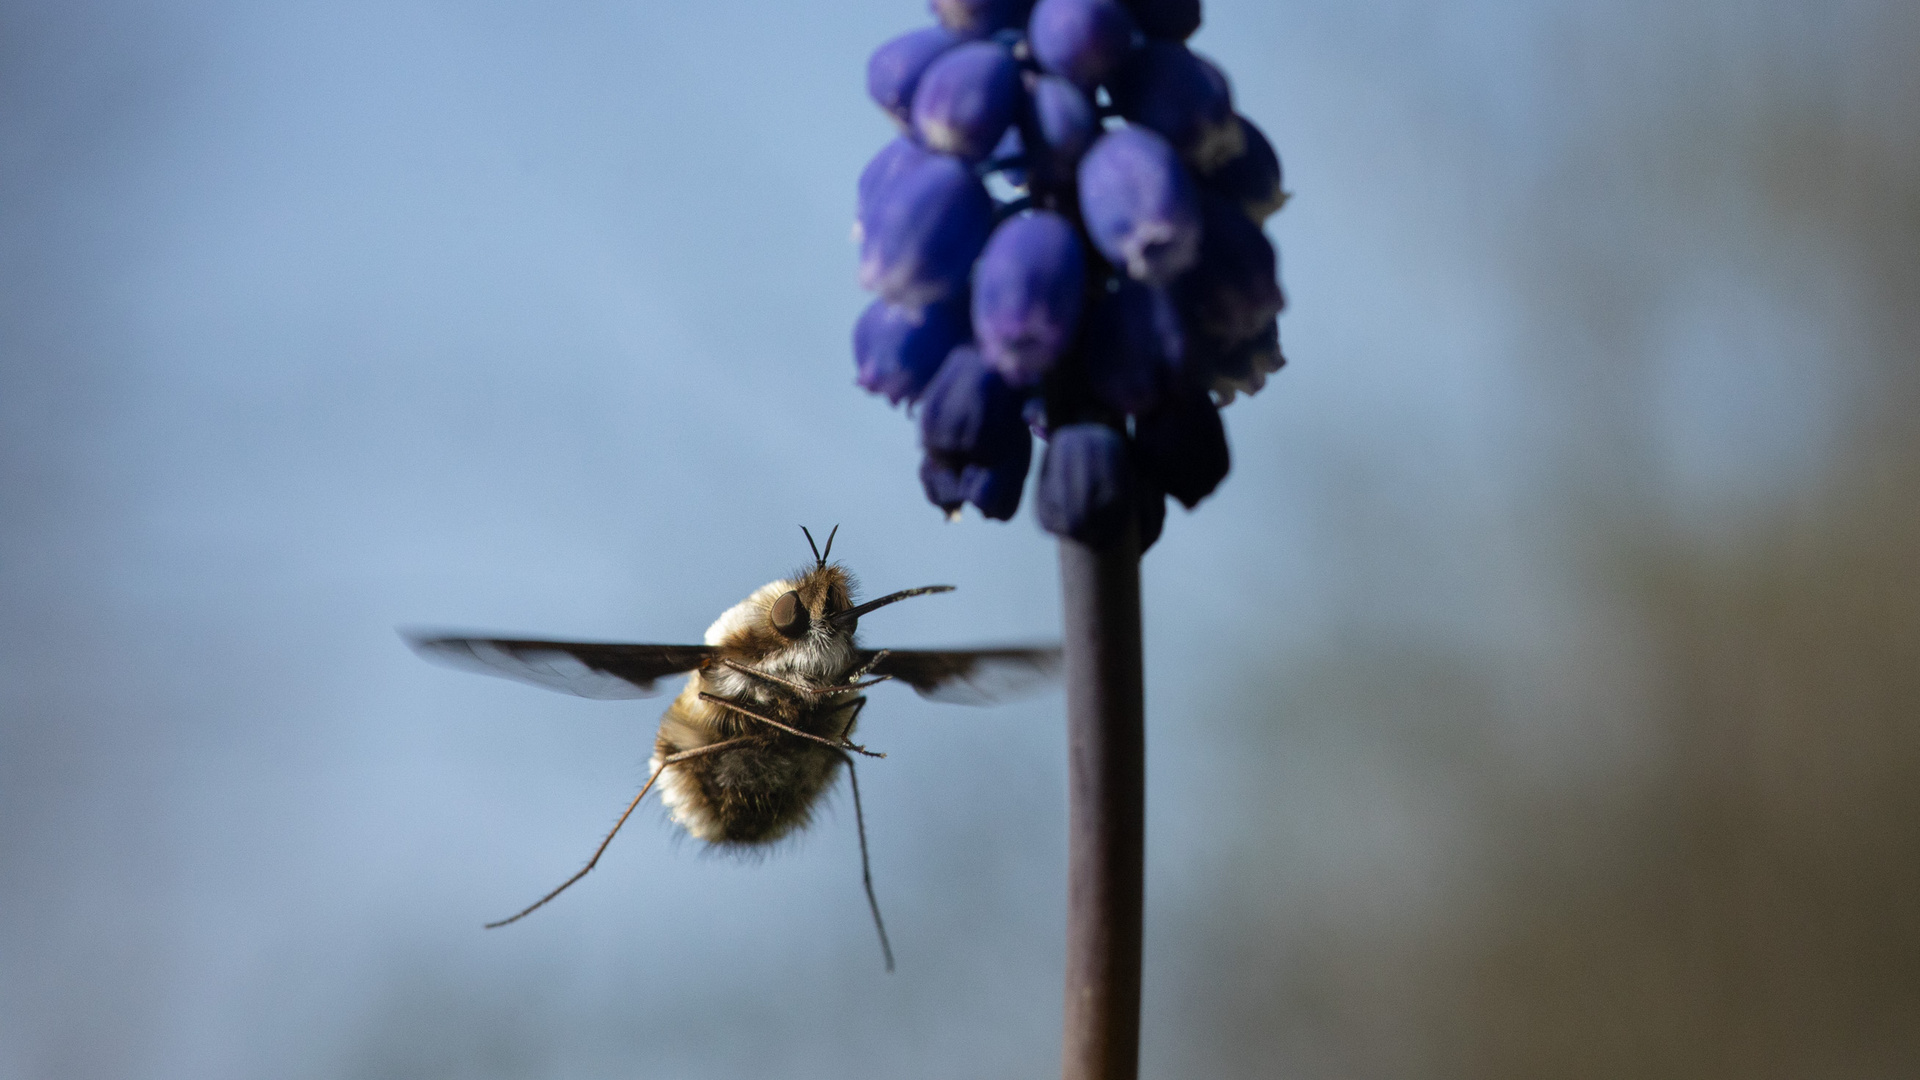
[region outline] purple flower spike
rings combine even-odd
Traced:
[[[912,100],[912,124],[915,132],[927,148],[974,162],[986,158],[1014,120],[1022,95],[1019,68],[1010,51],[997,43],[981,40],[952,48],[935,59],[920,78]]]
[[[1230,470],[1230,457],[1223,426],[1216,408],[1204,390],[1188,387],[1169,396],[1160,409],[1135,420],[1135,444],[1144,468],[1189,510],[1213,491]]]
[[[1030,436],[1022,416],[1022,397],[984,363],[977,350],[964,344],[953,349],[922,396],[920,417],[922,449],[964,462],[989,464],[1013,459]]]
[[[1169,143],[1149,130],[1130,127],[1104,133],[1087,153],[1078,170],[1079,193],[1086,226],[1096,247],[1137,281],[1165,286],[1193,264],[1199,253],[1201,234],[1200,208],[1192,183]]]
[[[1237,117],[1243,136],[1244,148],[1241,154],[1221,166],[1201,181],[1203,188],[1236,202],[1251,220],[1258,224],[1282,207],[1288,197],[1282,187],[1281,164],[1270,143],[1255,125],[1243,117]]]
[[[1100,133],[1096,110],[1087,95],[1070,82],[1056,75],[1029,77],[1028,103],[1020,118],[1021,143],[1028,151],[1028,176],[1039,187],[1056,189],[1070,186],[1074,181],[1078,163]]]
[[[908,409],[919,428],[921,482],[929,501],[952,517],[970,503],[989,519],[1008,520],[1019,510],[1028,473],[1036,469],[1036,515],[1045,529],[1098,548],[1137,538],[1143,552],[1161,538],[1171,498],[1191,509],[1221,484],[1232,463],[1218,407],[1260,388],[1283,363],[1276,317],[1286,302],[1262,222],[1285,202],[1279,156],[1258,128],[1235,112],[1225,73],[1182,43],[1200,25],[1200,0],[928,0],[940,25],[886,41],[868,60],[869,93],[908,132],[878,152],[860,175],[856,232],[862,285],[878,294],[853,329],[857,384]]]
[[[1184,41],[1198,29],[1202,21],[1200,0],[1125,0],[1141,30],[1148,36],[1176,41]]]
[[[918,29],[898,36],[881,45],[871,54],[867,67],[867,88],[872,99],[904,127],[910,126],[911,102],[917,85],[926,68],[940,55],[956,44],[960,40],[941,26]]]
[[[1087,378],[1097,400],[1122,413],[1139,414],[1152,410],[1160,401],[1164,388],[1180,363],[1184,350],[1184,339],[1177,310],[1164,290],[1128,281],[1102,298],[1089,317],[1084,354]]]
[[[929,0],[929,9],[944,28],[963,38],[977,38],[984,37],[1006,28],[1020,25],[1025,22],[1032,0]]]
[[[1117,109],[1128,121],[1152,129],[1166,138],[1189,164],[1205,175],[1241,154],[1244,136],[1232,108],[1231,93],[1223,75],[1212,64],[1175,42],[1152,39],[1123,65],[1107,85]]]
[[[1028,26],[1028,38],[1035,58],[1044,70],[1066,78],[1089,91],[1105,80],[1126,58],[1134,46],[1137,29],[1130,13],[1114,0],[1038,0]]]
[[[860,285],[903,307],[921,307],[959,293],[964,288],[974,260],[992,227],[993,202],[967,165],[945,155],[929,155],[923,160],[906,164],[868,199],[863,217]]]
[[[900,308],[878,298],[868,307],[856,324],[853,340],[858,385],[872,393],[885,395],[892,405],[916,399],[954,346],[967,339],[970,329],[964,303],[949,302],[918,309]]]
[[[890,141],[878,151],[863,170],[858,180],[855,233],[856,243],[864,237],[869,209],[879,194],[889,188],[897,177],[912,167],[929,159],[932,155],[909,137],[901,136]]]
[[[1191,329],[1231,347],[1260,333],[1284,306],[1284,297],[1276,280],[1276,254],[1263,232],[1232,202],[1210,195],[1203,200],[1204,230],[1199,262],[1173,286],[1174,293]]]
[[[1036,498],[1038,519],[1045,529],[1101,549],[1119,540],[1137,512],[1133,472],[1124,436],[1103,424],[1083,423],[1065,426],[1055,431],[1044,455]]]
[[[1012,386],[1029,387],[1039,383],[1072,337],[1079,316],[1085,285],[1080,241],[1072,225],[1060,214],[1042,210],[1010,218],[995,230],[980,258],[975,274],[972,307],[974,332],[987,363]]]

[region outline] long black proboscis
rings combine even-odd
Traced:
[[[953,591],[955,587],[950,585],[929,585],[900,591],[872,600],[831,616],[832,621],[839,625],[852,622],[868,612],[895,602],[916,596]]]

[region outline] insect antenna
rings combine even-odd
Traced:
[[[619,830],[657,780],[666,767],[687,760],[718,752],[741,744],[756,741],[758,736],[745,736],[684,751],[663,758],[640,791],[629,804],[583,868],[536,902],[509,918],[485,924],[486,929],[498,928],[517,921],[548,903],[592,870]]]
[[[837,532],[837,523],[830,532],[824,552],[815,542],[806,526],[800,525],[816,558],[817,566],[824,567],[831,553],[831,548]]]
[[[862,866],[863,885],[883,953],[886,971],[891,974],[895,969],[894,959],[872,882],[868,846],[864,828],[864,818],[854,757],[843,753],[849,769],[849,778],[853,797]]]

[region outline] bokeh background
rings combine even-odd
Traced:
[[[980,712],[877,690],[864,730],[891,757],[862,770],[875,869],[902,968],[884,976],[862,901],[845,794],[806,837],[758,863],[711,857],[639,814],[591,878],[523,925],[481,932],[576,869],[641,779],[659,703],[586,702],[425,666],[393,636],[405,624],[643,640],[693,640],[721,609],[806,556],[796,523],[842,527],[837,550],[876,591],[944,580],[962,589],[866,620],[872,642],[924,646],[1050,637],[1058,620],[1053,545],[1031,522],[946,524],[916,492],[912,425],[851,386],[852,180],[890,130],[860,90],[866,50],[925,17],[916,0],[832,4],[50,0],[0,3],[0,1078],[1033,1077],[1056,1069],[1064,896],[1064,748],[1058,695]],[[1146,1074],[1318,1078],[1869,1078],[1920,1075],[1920,66],[1920,6],[1900,0],[1211,1],[1196,47],[1218,58],[1283,155],[1295,201],[1269,225],[1284,254],[1288,371],[1227,413],[1236,469],[1197,515],[1176,514],[1145,564],[1150,746]]]

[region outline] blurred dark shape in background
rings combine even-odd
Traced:
[[[1920,8],[1692,5],[1654,11],[1600,65],[1653,86],[1606,96],[1530,209],[1537,242],[1517,249],[1542,379],[1556,388],[1563,433],[1535,522],[1559,532],[1566,570],[1624,648],[1562,658],[1558,685],[1499,679],[1500,663],[1434,644],[1363,638],[1331,644],[1320,660],[1279,671],[1216,731],[1224,750],[1274,761],[1302,745],[1301,728],[1370,728],[1416,789],[1446,788],[1438,800],[1467,822],[1449,842],[1437,898],[1414,912],[1385,912],[1360,890],[1289,899],[1284,865],[1246,874],[1274,849],[1248,835],[1216,877],[1219,918],[1179,961],[1191,1042],[1185,1075],[1480,1078],[1790,1078],[1912,1075],[1920,1071],[1920,73],[1898,57],[1920,55]],[[1705,260],[1810,314],[1821,329],[1802,358],[1839,398],[1821,467],[1754,501],[1689,506],[1662,444],[1662,358],[1653,351],[1689,266]],[[1639,716],[1633,750],[1599,770],[1529,771],[1499,735],[1567,710],[1594,733],[1609,730],[1608,709]]]

